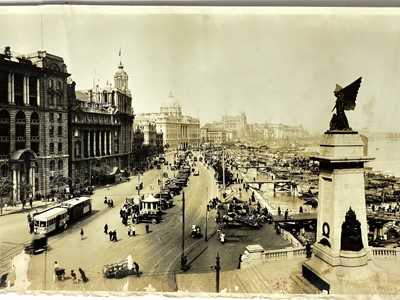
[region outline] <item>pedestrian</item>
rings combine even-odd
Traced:
[[[116,242],[117,242],[117,232],[115,229],[113,232],[113,241]]]
[[[31,221],[29,222],[30,234],[33,234],[34,232],[34,225],[33,221]]]
[[[81,239],[82,241],[84,238],[84,232],[82,227],[80,231]]]
[[[85,283],[89,281],[89,280],[86,276],[85,272],[80,268],[79,267],[79,271],[81,276],[81,280]]]
[[[130,225],[128,228],[128,236],[130,237],[132,234],[132,230]]]
[[[108,204],[108,200],[107,197],[104,197],[104,204]]]
[[[29,201],[30,205],[31,209],[33,206],[33,200],[31,196]]]
[[[136,262],[134,262],[134,265],[137,276],[138,278],[140,276],[140,272],[138,263]]]
[[[237,269],[240,269],[241,268],[241,264],[242,254],[240,254],[239,257],[238,265]]]
[[[73,280],[73,283],[76,284],[78,282],[76,276],[76,272],[75,274],[74,269],[73,271],[72,269],[70,274]]]
[[[149,233],[149,224],[147,224],[145,225],[146,233]]]
[[[311,246],[309,241],[307,241],[306,248],[306,258],[310,258],[311,256],[311,252],[312,254],[311,250]]]
[[[112,241],[113,239],[113,231],[110,230],[108,234],[109,234],[109,240]]]
[[[22,208],[24,209],[26,204],[26,200],[22,200]]]
[[[131,235],[134,236],[135,236],[136,232],[135,234],[135,226],[133,225],[131,229]]]
[[[299,208],[299,213],[302,214],[303,212],[303,207],[301,205]]]
[[[107,234],[108,232],[108,224],[105,224],[104,229],[104,234]]]
[[[284,214],[286,221],[288,219],[288,215],[289,213],[288,209],[286,209]]]
[[[278,214],[280,217],[281,213],[281,209],[279,205],[278,207]]]

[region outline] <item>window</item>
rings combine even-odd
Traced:
[[[53,137],[54,135],[54,126],[50,126],[49,133],[50,137]]]
[[[63,170],[63,162],[64,161],[60,160],[58,162],[58,170],[61,171]]]
[[[50,161],[49,168],[50,166],[50,171],[54,171],[55,169],[55,163],[52,159],[52,161]]]
[[[62,135],[62,126],[58,126],[58,136],[61,137]]]
[[[52,88],[53,88],[53,81],[51,78],[49,81],[49,87]]]
[[[62,143],[58,143],[58,153],[62,153]]]
[[[62,82],[61,81],[57,81],[57,89],[61,90],[62,88]]]
[[[74,131],[74,135],[75,137],[79,137],[79,130],[75,129]]]
[[[50,113],[49,116],[49,120],[50,122],[54,122],[54,113]]]
[[[50,143],[50,153],[54,153],[54,143]]]

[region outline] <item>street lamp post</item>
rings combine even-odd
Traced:
[[[183,191],[182,194],[182,240],[181,259],[181,270],[186,271],[187,269],[187,263],[186,258],[184,252],[184,244],[185,240],[184,236],[185,222],[185,196]]]
[[[137,186],[139,201],[140,199],[140,169],[138,172],[138,179]]]
[[[208,214],[209,208],[207,200],[208,198],[208,187],[206,187],[206,217],[205,232],[205,241],[208,241],[208,230],[207,232],[208,226]]]

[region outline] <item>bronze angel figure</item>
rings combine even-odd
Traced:
[[[357,95],[361,84],[362,76],[355,81],[344,88],[336,84],[336,88],[334,94],[337,99],[334,108],[331,110],[334,111],[336,107],[336,113],[334,113],[330,122],[330,130],[338,130],[342,131],[346,130],[350,131],[352,130],[349,126],[347,118],[345,114],[345,110],[354,110],[356,105],[355,100],[356,102]]]

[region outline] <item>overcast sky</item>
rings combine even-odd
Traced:
[[[82,6],[56,7],[43,7],[0,8],[0,47],[10,46],[12,51],[19,53],[31,53],[41,49],[64,58],[67,67],[79,89],[91,89],[94,81],[103,87],[107,81],[112,82],[120,60],[119,49],[124,67],[129,76],[129,86],[133,95],[133,106],[136,112],[158,112],[161,104],[169,100],[170,90],[182,107],[184,114],[200,118],[201,124],[221,119],[223,114],[236,115],[245,111],[249,123],[261,123],[266,122],[294,125],[303,124],[311,133],[322,133],[328,129],[335,100],[333,93],[336,83],[344,87],[359,77],[363,78],[357,101],[356,109],[347,113],[350,126],[357,131],[368,128],[372,131],[400,131],[400,9],[282,8],[215,8],[192,8],[86,7]]]

